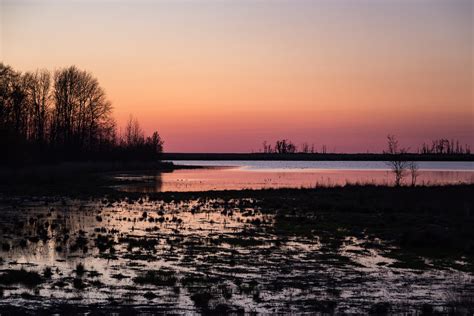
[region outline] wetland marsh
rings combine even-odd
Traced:
[[[441,187],[394,188],[371,186],[349,186],[333,188],[152,193],[148,194],[118,192],[89,198],[69,196],[14,197],[2,196],[0,200],[1,257],[0,270],[1,304],[4,311],[35,313],[39,311],[75,314],[93,310],[117,314],[168,312],[179,314],[206,313],[428,313],[468,313],[473,311],[474,286],[472,184]]]

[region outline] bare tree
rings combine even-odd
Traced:
[[[49,71],[45,70],[41,70],[34,73],[26,73],[25,75],[27,83],[27,92],[30,104],[31,126],[30,136],[35,142],[44,143],[46,135],[48,117],[50,109],[49,109],[51,78]]]
[[[406,174],[407,168],[409,163],[403,159],[402,155],[408,151],[404,148],[399,148],[399,144],[398,141],[394,135],[388,135],[387,138],[388,151],[386,153],[390,155],[391,157],[387,164],[391,169],[395,176],[395,186],[400,186]]]
[[[416,186],[417,177],[419,176],[419,165],[414,161],[410,161],[408,164],[409,172],[410,170],[411,180],[411,184],[412,186]]]
[[[11,99],[10,117],[12,125],[15,131],[20,135],[26,139],[28,135],[29,123],[29,106],[26,89],[27,81],[25,77],[18,73],[17,79],[13,81]]]
[[[52,142],[58,145],[69,145],[72,143],[73,131],[73,122],[77,115],[77,95],[79,76],[80,71],[75,67],[73,66],[68,68],[56,71],[54,75],[54,94],[55,108],[53,113],[52,130],[51,132]]]
[[[266,142],[268,141],[264,141],[262,145],[263,145],[263,152],[266,153],[271,153],[273,152],[272,145],[268,143]]]
[[[130,116],[125,128],[124,142],[126,146],[131,147],[138,146],[144,143],[145,142],[145,138],[144,133],[139,124],[138,120],[136,119],[131,115]]]
[[[276,141],[274,151],[277,153],[282,154],[295,153],[297,149],[295,145],[290,141],[285,139],[280,140]]]
[[[302,144],[301,147],[301,152],[304,153],[309,153],[310,151],[310,147],[308,143],[306,142]]]
[[[105,93],[98,83],[97,79],[87,76],[83,98],[85,99],[82,110],[83,112],[82,116],[81,129],[79,130],[80,140],[82,144],[93,148],[101,139],[107,138],[107,135],[113,130],[115,123],[111,116],[112,108],[111,104],[107,99]]]
[[[147,137],[146,142],[146,143],[149,148],[151,153],[155,155],[159,155],[162,153],[163,149],[163,145],[164,143],[159,134],[155,131],[152,135],[151,137]]]
[[[55,107],[53,112],[52,127],[52,142],[59,144],[69,146],[79,149],[92,149],[98,144],[108,135],[115,125],[111,115],[112,107],[98,81],[89,73],[78,69],[74,66],[56,71],[54,78],[54,95]]]
[[[19,79],[20,74],[13,70],[10,66],[0,63],[0,128],[8,128],[12,127],[13,123],[13,95]]]

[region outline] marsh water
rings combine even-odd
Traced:
[[[462,255],[434,260],[424,256],[406,257],[399,245],[390,240],[367,233],[363,225],[382,227],[387,219],[380,215],[378,208],[374,214],[364,203],[374,198],[371,194],[354,199],[338,192],[317,207],[304,190],[300,196],[295,189],[280,201],[280,191],[267,191],[275,195],[268,199],[259,191],[221,192],[195,193],[195,191],[230,189],[328,186],[347,183],[390,183],[392,175],[383,162],[285,162],[181,161],[176,164],[207,166],[199,169],[183,169],[161,174],[121,173],[113,176],[124,183],[116,186],[122,191],[117,196],[71,198],[58,196],[0,196],[0,308],[23,308],[34,314],[38,311],[65,313],[74,308],[83,308],[86,313],[93,308],[104,309],[120,315],[115,309],[126,307],[146,313],[150,311],[177,314],[220,313],[366,313],[370,312],[419,313],[426,307],[428,311],[450,312],[452,307],[474,301],[474,281],[472,257]],[[419,180],[426,184],[473,183],[473,163],[421,163]],[[426,218],[424,214],[393,213],[388,205],[383,209],[389,211],[390,221],[402,221],[409,215],[422,222]],[[190,191],[194,193],[149,193],[159,191]],[[467,210],[466,224],[472,219]],[[130,194],[123,191],[143,192]],[[349,219],[349,226],[342,226]]]
[[[121,188],[126,191],[145,192],[191,191],[256,189],[271,188],[292,188],[354,184],[368,184],[393,185],[394,177],[387,163],[382,161],[173,161],[176,165],[191,166],[203,166],[208,168],[192,169],[180,169],[172,172],[143,175],[139,174],[120,174],[117,179],[136,181],[140,183],[126,185]],[[468,183],[474,183],[474,162],[418,162],[419,170],[416,184],[429,185]],[[407,171],[405,182],[410,183],[410,175]]]
[[[349,236],[336,243],[320,236],[294,235],[275,230],[277,218],[261,209],[252,199],[201,199],[185,201],[154,201],[143,198],[136,200],[75,200],[63,198],[4,199],[0,205],[1,251],[1,294],[0,305],[34,310],[75,304],[82,306],[132,306],[140,310],[152,306],[157,311],[185,314],[207,311],[248,313],[337,312],[363,313],[389,305],[392,312],[408,312],[420,309],[421,304],[428,304],[431,308],[444,310],[448,303],[459,298],[459,292],[472,297],[474,290],[472,274],[453,269],[413,270],[397,266],[397,260],[387,255],[392,248],[381,240],[360,236]],[[32,271],[38,275],[36,284],[8,276],[16,271]]]

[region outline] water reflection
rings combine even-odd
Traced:
[[[124,191],[129,192],[141,192],[145,193],[160,192],[164,191],[163,186],[163,173],[158,172],[158,173],[153,172],[152,174],[123,173],[113,176],[114,180],[118,182],[117,188]],[[164,173],[165,174],[169,173]]]
[[[258,170],[239,167],[220,167],[216,168],[190,169],[175,170],[169,173],[157,174],[143,179],[147,180],[140,183],[135,183],[119,186],[122,190],[133,192],[201,191],[212,190],[232,190],[278,188],[292,188],[354,184],[365,184],[392,185],[394,180],[393,174],[388,170],[375,170],[371,169],[363,170],[308,169],[273,169]],[[431,185],[465,183],[474,183],[474,171],[468,170],[420,170],[417,180],[417,184],[424,185]],[[404,182],[410,182],[409,175]]]

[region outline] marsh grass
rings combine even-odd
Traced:
[[[79,262],[76,266],[75,272],[77,276],[81,276],[84,275],[85,271],[86,271],[85,268],[84,264],[80,263]]]
[[[165,270],[150,270],[133,278],[133,281],[138,284],[148,284],[158,286],[173,286],[177,283],[177,278],[175,272],[170,270]]]
[[[18,270],[7,270],[0,274],[0,284],[7,285],[20,284],[29,287],[34,287],[40,284],[44,281],[40,274],[36,272],[32,271],[27,271],[23,269]]]

